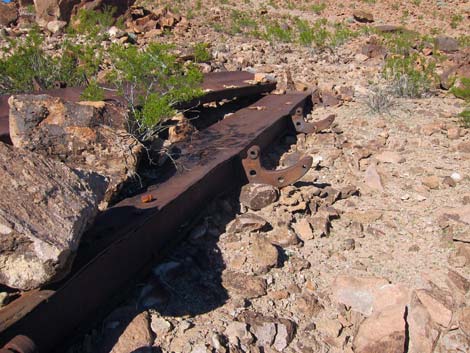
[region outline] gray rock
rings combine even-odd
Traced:
[[[457,40],[453,38],[445,36],[440,36],[435,39],[435,45],[438,50],[446,52],[453,52],[458,51],[459,47],[459,44]]]
[[[102,200],[107,184],[102,176],[72,170],[61,163],[27,151],[17,150],[0,143],[0,195],[0,222],[1,226],[0,251],[0,282],[8,286],[25,290],[35,288],[64,276],[78,247],[81,236],[96,214],[98,203]]]
[[[269,185],[261,184],[247,184],[242,187],[240,197],[240,202],[245,206],[253,210],[259,210],[273,203],[277,200],[278,196],[278,189],[273,186]]]

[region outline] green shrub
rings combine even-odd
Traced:
[[[194,61],[198,63],[201,63],[210,61],[211,57],[211,55],[209,51],[208,50],[208,44],[204,43],[197,43],[193,48]]]
[[[292,42],[293,38],[293,32],[291,28],[286,24],[282,25],[276,21],[266,23],[265,28],[264,38],[272,42],[278,41],[286,43]]]
[[[103,101],[105,98],[104,90],[98,85],[96,81],[91,81],[88,86],[84,89],[80,96],[80,100],[85,101]]]
[[[97,35],[111,26],[115,23],[114,15],[116,11],[115,7],[104,6],[102,10],[96,10],[80,9],[77,14],[72,20],[71,24],[74,28],[70,31],[75,32],[81,34],[86,34],[93,37]]]
[[[405,97],[418,98],[430,90],[435,80],[435,63],[430,61],[428,62],[418,54],[414,52],[414,54],[406,56],[393,55],[388,57],[385,62],[384,75],[385,78],[390,81],[394,93],[400,97]]]
[[[458,86],[454,85],[451,89],[451,93],[455,95],[458,98],[460,98],[470,102],[470,78],[461,77],[458,81],[460,81],[460,85]]]
[[[466,128],[470,128],[470,108],[467,108],[458,115],[460,119],[462,127]]]
[[[313,4],[311,7],[312,11],[318,15],[322,13],[325,9],[327,7],[326,3],[322,2],[321,3]]]
[[[175,56],[170,53],[171,45],[153,43],[143,50],[139,50],[136,46],[125,47],[117,45],[113,45],[110,50],[110,60],[113,67],[107,78],[110,83],[116,87],[121,94],[125,97],[136,120],[136,131],[143,139],[154,131],[165,118],[171,117],[175,112],[174,107],[179,103],[191,100],[202,94],[200,87],[202,80],[202,73],[193,65],[184,66],[177,61]]]

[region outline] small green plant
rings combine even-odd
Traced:
[[[211,57],[211,55],[209,51],[208,50],[208,44],[204,43],[197,43],[193,48],[194,61],[198,63],[201,63],[210,61]]]
[[[83,91],[80,96],[81,101],[103,101],[105,98],[104,89],[99,86],[96,81],[92,80],[89,84]]]
[[[397,55],[389,56],[386,60],[384,71],[384,77],[390,82],[392,89],[396,96],[401,97],[419,98],[424,94],[430,91],[435,79],[435,63],[431,61],[428,62],[416,52],[411,55],[403,56]]]
[[[462,48],[465,48],[470,47],[470,35],[463,35],[458,38],[459,44]]]
[[[71,31],[80,34],[86,34],[93,37],[97,35],[111,26],[115,23],[114,15],[116,11],[115,7],[104,6],[103,10],[94,10],[80,9],[71,24]]]
[[[48,89],[54,87],[58,82],[70,86],[79,86],[83,84],[98,71],[100,60],[99,56],[100,50],[89,45],[79,46],[73,45],[66,41],[61,48],[61,54],[56,56],[52,56],[44,51],[42,47],[44,39],[38,30],[33,28],[24,40],[19,39],[10,41],[9,45],[0,61],[0,94],[8,94],[26,92],[30,92],[39,89]]]
[[[314,4],[311,7],[312,11],[318,15],[322,13],[326,8],[327,7],[326,3],[322,2]]]
[[[456,29],[463,20],[463,16],[460,14],[454,14],[451,19],[451,21],[450,26],[454,29]]]
[[[291,28],[286,24],[282,24],[282,26],[279,22],[275,21],[273,22],[267,23],[265,29],[264,38],[272,42],[278,41],[286,43],[292,42],[293,38],[293,32]]]
[[[350,38],[355,37],[357,37],[359,34],[351,30],[345,26],[341,23],[336,23],[334,26],[335,31],[334,32],[331,36],[331,45],[332,47],[336,47],[341,45],[347,42]]]
[[[161,123],[175,113],[175,108],[179,103],[189,101],[202,94],[200,87],[202,80],[202,73],[193,65],[184,65],[176,60],[175,56],[170,53],[171,45],[153,43],[144,49],[133,46],[125,47],[117,45],[112,46],[109,53],[112,69],[108,75],[107,79],[124,97],[127,101],[136,125],[132,130],[144,141],[161,128]]]
[[[470,129],[470,108],[466,108],[461,113],[460,112],[458,116],[460,119],[461,125],[462,127]]]
[[[249,16],[249,14],[245,12],[237,10],[232,10],[231,15],[231,24],[229,32],[231,34],[236,34],[240,33],[258,31],[258,22]]]
[[[453,94],[458,98],[460,98],[470,102],[470,78],[462,77],[455,81],[457,82],[453,85],[453,86],[450,91]]]

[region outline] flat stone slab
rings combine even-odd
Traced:
[[[72,170],[62,163],[28,151],[13,148],[0,142],[0,282],[10,287],[25,290],[36,288],[46,283],[59,279],[66,274],[74,254],[78,247],[81,236],[89,224],[93,221],[107,186],[106,180],[97,174]]]

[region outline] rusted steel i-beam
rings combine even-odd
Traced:
[[[205,74],[201,87],[205,92],[202,96],[189,102],[182,103],[178,108],[187,108],[210,102],[226,99],[232,99],[236,97],[243,97],[262,94],[270,92],[276,88],[276,82],[253,83],[254,74],[242,71],[234,71],[232,72],[217,72]],[[0,96],[0,141],[7,143],[11,143],[9,135],[9,109],[8,100],[9,96]],[[71,87],[69,88],[61,88],[48,90],[40,93],[62,98],[74,102],[79,101],[83,88],[77,88]],[[105,90],[105,99],[110,100],[123,100],[113,91],[109,90]]]
[[[36,344],[40,352],[51,352],[60,348],[64,341],[74,335],[83,325],[103,314],[103,308],[138,275],[141,269],[162,255],[162,250],[179,240],[181,225],[196,216],[204,205],[219,194],[241,185],[246,181],[241,161],[251,147],[255,145],[262,149],[293,128],[290,118],[297,108],[308,104],[309,93],[291,93],[284,95],[267,95],[253,105],[239,111],[193,136],[191,141],[178,145],[182,153],[177,163],[183,166],[182,171],[160,184],[150,188],[143,194],[126,199],[101,214],[90,231],[83,238],[95,240],[91,253],[79,249],[72,273],[66,280],[52,288],[35,292],[16,300],[0,311],[0,342],[4,343],[20,334],[30,337]],[[143,195],[147,198],[146,202],[142,202]]]

